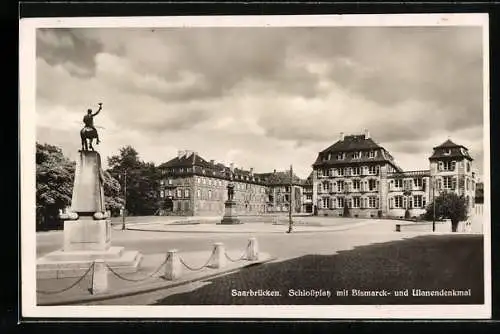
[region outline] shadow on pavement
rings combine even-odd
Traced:
[[[188,293],[173,295],[157,301],[155,305],[246,305],[269,304],[291,305],[378,304],[484,304],[483,245],[483,235],[440,235],[415,237],[410,239],[363,246],[333,255],[309,255],[281,262],[264,264],[243,269],[235,273],[209,280],[207,285]],[[470,291],[470,296],[412,296],[412,289],[445,291],[450,294],[454,291]],[[353,289],[368,291],[385,291],[386,296],[353,296]],[[323,295],[330,291],[330,296],[306,296],[313,289]],[[395,296],[395,292],[408,290],[408,296]],[[251,290],[255,296],[234,296]],[[338,291],[348,291],[348,295],[337,295]],[[280,295],[276,296],[265,296],[269,291]],[[289,290],[294,290],[295,296],[289,295]]]

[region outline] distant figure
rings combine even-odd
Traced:
[[[83,121],[85,125],[83,129],[80,132],[82,148],[82,151],[86,151],[90,150],[94,150],[92,142],[95,137],[97,139],[96,143],[99,145],[100,141],[97,130],[94,126],[93,118],[102,110],[102,103],[99,103],[99,108],[94,114],[91,109],[87,109],[87,114],[84,116]],[[87,141],[88,138],[88,143]]]

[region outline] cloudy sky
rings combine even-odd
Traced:
[[[291,163],[299,176],[306,178],[319,151],[337,141],[340,133],[357,134],[368,128],[374,140],[390,151],[404,170],[426,169],[432,148],[449,138],[469,148],[478,171],[482,175],[483,156],[482,33],[480,27],[432,27],[210,28],[115,28],[41,29],[37,30],[37,141],[61,146],[66,154],[74,159],[80,144],[79,133],[85,111],[103,101],[103,110],[95,119],[103,143],[97,147],[103,156],[114,155],[124,144],[135,147],[143,160],[162,163],[176,156],[178,150],[196,150],[202,157],[262,172],[287,169]]]

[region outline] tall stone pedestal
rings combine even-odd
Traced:
[[[225,212],[223,218],[219,224],[242,224],[242,223],[239,218],[238,220],[236,209],[236,202],[229,200],[225,202]]]
[[[137,251],[127,251],[122,247],[111,247],[111,223],[105,212],[103,185],[103,179],[100,156],[96,151],[81,151],[76,169],[72,200],[71,212],[62,214],[61,217],[64,221],[64,243],[62,249],[45,255],[37,261],[37,278],[51,278],[78,277],[85,273],[95,260],[101,259],[116,272],[121,273],[136,272],[143,256]]]

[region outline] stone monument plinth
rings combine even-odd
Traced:
[[[217,224],[242,224],[241,220],[237,217],[237,213],[236,208],[237,204],[234,200],[234,185],[230,183],[227,187],[228,191],[228,199],[225,203],[225,208],[224,215],[220,223]]]
[[[106,212],[103,185],[104,178],[102,170],[100,156],[97,151],[80,151],[76,167],[71,207],[70,212],[61,213],[59,218],[64,219],[64,239],[63,248],[54,252],[45,255],[37,261],[37,278],[77,277],[83,274],[95,260],[101,259],[116,272],[123,273],[136,272],[143,256],[137,251],[127,251],[122,247],[111,247],[111,222]]]

